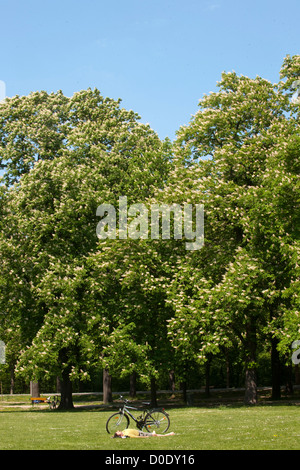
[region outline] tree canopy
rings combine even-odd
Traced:
[[[262,350],[268,350],[272,363],[274,397],[279,394],[278,361],[290,363],[292,342],[299,340],[299,117],[300,56],[287,56],[283,63],[279,84],[273,84],[259,76],[254,79],[232,73],[223,73],[216,92],[204,96],[189,124],[180,128],[174,142],[162,141],[150,127],[140,123],[137,113],[120,108],[120,101],[102,97],[98,90],[81,91],[68,98],[61,93],[36,92],[24,97],[13,97],[0,104],[0,161],[3,172],[0,199],[1,204],[0,245],[1,254],[0,337],[6,342],[11,364],[21,376],[33,381],[48,376],[59,376],[63,384],[63,407],[71,405],[70,386],[73,380],[88,380],[91,371],[98,367],[120,377],[135,373],[153,388],[156,380],[173,369],[181,382],[188,380],[189,372],[194,365],[207,367],[214,358],[234,352],[242,357],[245,373],[246,403],[257,403],[257,355]],[[148,207],[177,204],[182,209],[186,203],[204,206],[204,247],[190,251],[186,249],[186,234],[182,237],[130,238],[98,239],[96,231],[98,221],[97,207],[104,203],[113,205],[118,210],[119,196],[127,196],[128,204],[141,203]],[[175,227],[175,219],[171,218],[171,228]]]

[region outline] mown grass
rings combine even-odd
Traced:
[[[248,407],[241,405],[207,407],[173,408],[168,410],[171,421],[170,431],[175,431],[175,436],[160,438],[138,439],[112,439],[105,429],[105,422],[114,410],[88,409],[79,409],[69,412],[51,411],[45,408],[29,410],[14,409],[10,407],[4,408],[0,412],[0,450],[113,450],[117,451],[132,450],[172,450],[176,451],[195,450],[300,450],[300,407],[295,404],[265,405],[253,407]]]

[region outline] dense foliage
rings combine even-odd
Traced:
[[[104,369],[116,377],[126,377],[134,373],[155,391],[155,382],[174,370],[178,381],[187,383],[192,372],[202,367],[207,371],[216,359],[226,357],[227,362],[244,364],[247,403],[256,403],[258,354],[267,354],[272,358],[273,388],[278,395],[280,363],[291,363],[292,343],[300,339],[299,320],[299,103],[300,56],[287,56],[283,64],[280,83],[273,84],[259,77],[252,79],[232,73],[223,73],[218,91],[206,96],[199,102],[199,110],[188,125],[180,128],[172,145],[168,140],[163,141],[147,126],[140,123],[137,114],[120,108],[120,102],[102,97],[98,90],[82,91],[67,99],[62,93],[37,92],[24,97],[13,97],[0,104],[0,161],[3,174],[0,197],[1,222],[0,227],[1,268],[0,277],[0,336],[7,346],[7,367],[29,382],[59,376],[66,396],[72,382],[90,380],[95,370]],[[106,203],[118,208],[119,196],[127,196],[128,205],[140,203],[149,208],[155,205],[204,204],[205,243],[202,249],[187,251],[184,238],[120,237],[97,239],[97,206]]]

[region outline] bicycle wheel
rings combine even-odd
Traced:
[[[113,434],[117,431],[122,431],[128,427],[129,425],[129,420],[128,416],[120,412],[117,412],[110,416],[106,423],[106,429],[108,433]]]
[[[55,409],[59,406],[60,402],[59,398],[57,397],[59,396],[55,396],[51,398],[53,399],[52,400],[50,404],[50,409]]]
[[[148,412],[146,416],[145,423],[145,427],[149,433],[150,432],[157,431],[162,434],[166,432],[169,428],[170,424],[170,420],[168,415],[165,411],[161,410],[153,410],[149,412]]]
[[[56,401],[53,400],[50,404],[50,409],[56,409]]]

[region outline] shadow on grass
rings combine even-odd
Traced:
[[[183,399],[183,395],[179,392],[172,395],[163,394],[159,395],[157,400],[158,408],[163,408],[167,410],[185,408],[214,408],[218,409],[243,408],[253,408],[263,406],[277,407],[284,406],[300,406],[300,390],[297,389],[292,395],[282,394],[282,398],[278,400],[272,400],[271,391],[267,390],[261,391],[258,395],[258,403],[255,405],[248,405],[244,403],[244,394],[242,390],[218,391],[212,391],[209,397],[205,397],[203,392],[194,392],[189,394],[188,404]],[[99,401],[98,397],[92,394],[88,396],[76,396],[73,401],[74,407],[69,409],[61,409],[59,408],[52,410],[45,406],[29,405],[25,400],[12,402],[12,396],[8,402],[0,402],[0,413],[12,413],[25,411],[35,413],[60,413],[103,412],[117,412],[124,402],[116,398],[112,403],[104,404]],[[147,396],[140,396],[132,399],[128,396],[127,398],[137,407],[136,414],[146,409],[142,402],[147,400]]]
[[[183,396],[179,394],[167,396],[163,395],[159,396],[157,402],[158,408],[170,409],[189,408],[237,408],[253,408],[263,406],[300,406],[300,391],[298,390],[292,395],[283,395],[281,399],[277,400],[272,400],[271,393],[268,391],[261,392],[258,397],[258,403],[255,405],[248,405],[244,403],[244,395],[242,391],[220,393],[214,392],[208,397],[204,397],[202,392],[195,392],[191,398],[189,403],[184,402]],[[95,404],[79,401],[74,401],[74,408],[68,411],[76,412],[81,411],[114,412],[118,411],[122,404],[120,400],[116,399],[112,403],[106,404]],[[144,410],[143,402],[145,398],[131,399],[133,406],[138,407],[137,413]],[[52,410],[55,412],[64,412],[64,410]]]

